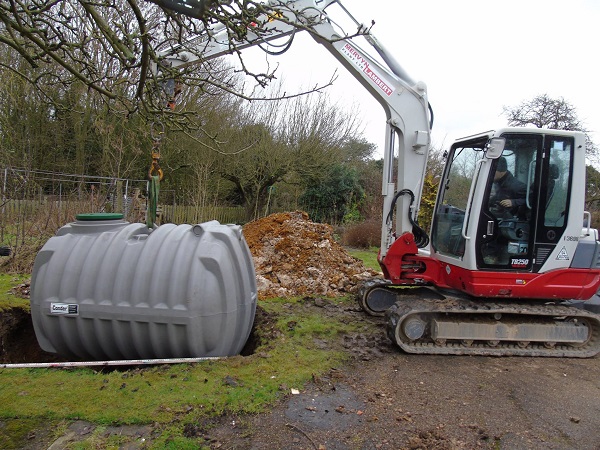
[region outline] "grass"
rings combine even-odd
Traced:
[[[0,274],[0,312],[8,308],[19,307],[29,311],[29,300],[18,297],[11,290],[16,286],[29,280],[29,276],[23,275]]]
[[[381,268],[377,260],[377,256],[380,249],[376,247],[372,247],[367,250],[351,248],[347,248],[347,251],[354,257],[362,261],[365,266],[379,272]]]
[[[216,361],[195,364],[163,366],[122,371],[95,371],[88,368],[67,369],[5,369],[0,372],[0,420],[21,422],[24,429],[42,419],[58,423],[81,419],[102,426],[120,424],[157,424],[163,434],[155,440],[158,448],[197,448],[198,440],[183,437],[183,426],[228,413],[243,415],[262,412],[280,398],[289,395],[291,388],[299,389],[314,376],[319,376],[344,361],[346,353],[317,344],[316,340],[327,341],[342,333],[352,332],[365,324],[345,323],[303,306],[304,300],[272,299],[259,303],[273,321],[271,325],[275,332],[262,337],[264,342],[249,357],[238,356]],[[6,448],[2,435],[7,433],[0,428],[0,448]],[[95,448],[84,443],[75,448]]]

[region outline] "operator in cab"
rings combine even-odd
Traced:
[[[509,253],[508,248],[510,239],[506,234],[507,230],[503,230],[501,224],[504,222],[508,223],[514,220],[524,220],[527,211],[526,204],[526,193],[527,189],[526,184],[515,177],[508,169],[507,159],[502,156],[497,160],[493,183],[488,203],[488,211],[498,220],[497,224],[500,228],[495,239],[485,244],[482,249],[485,263],[493,265],[507,265],[509,261]]]
[[[507,162],[505,157],[500,157],[497,162],[496,171],[494,177],[494,184],[492,189],[492,193],[489,204],[491,208],[501,208],[501,210],[509,213],[510,215],[515,216],[522,210],[525,204],[526,192],[526,184],[514,177],[507,167]]]

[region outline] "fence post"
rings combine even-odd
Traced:
[[[58,208],[58,224],[61,224],[62,222],[62,183],[63,182],[59,183],[59,189]]]
[[[7,186],[8,168],[4,168],[4,175],[2,193],[2,218],[6,217],[5,213],[6,205],[6,190]],[[4,239],[4,219],[0,224],[0,240],[3,241]]]
[[[125,219],[129,220],[129,216],[130,204],[128,196],[128,189],[129,179],[125,180],[125,188],[123,198],[123,214],[125,218]]]
[[[115,211],[118,212],[123,212],[123,184],[122,180],[117,180],[116,183],[116,190],[115,195],[116,199]]]
[[[4,216],[5,211],[6,195],[7,182],[8,170],[9,169],[5,168],[4,171],[3,187],[2,194],[2,215]]]

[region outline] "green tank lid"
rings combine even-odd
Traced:
[[[95,221],[114,220],[118,220],[123,219],[123,214],[119,213],[84,213],[76,215],[76,219],[80,221]]]

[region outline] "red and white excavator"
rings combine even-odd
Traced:
[[[378,61],[338,27],[329,12],[334,6],[359,25],[338,0],[268,0],[267,5],[277,13],[265,18],[260,36],[249,29],[243,41],[234,42],[238,50],[305,30],[331,54],[379,101],[387,116],[383,176],[383,216],[379,260],[385,279],[371,280],[360,290],[359,303],[367,313],[387,316],[389,337],[406,352],[436,354],[515,355],[568,357],[591,357],[600,352],[600,315],[564,304],[568,300],[590,299],[600,288],[600,273],[598,232],[590,226],[590,214],[584,210],[585,188],[585,135],[580,132],[524,128],[502,128],[457,140],[448,151],[432,220],[431,239],[416,223],[424,180],[433,118],[424,82],[415,82],[369,31],[363,36],[380,57]],[[178,47],[162,52],[164,65],[183,67],[230,53],[232,48],[226,29],[216,26],[200,36],[194,53]],[[211,3],[204,0],[151,0],[161,6],[197,18]]]

